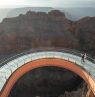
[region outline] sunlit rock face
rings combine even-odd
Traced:
[[[79,76],[72,72],[63,68],[62,70],[62,68],[52,67],[41,67],[43,68],[38,68],[31,71],[27,73],[17,81],[10,93],[9,97],[37,97],[35,96],[44,97],[46,96],[47,97],[86,97],[85,94],[86,96],[87,89],[86,85],[83,80]],[[84,96],[81,95],[83,94]],[[65,96],[66,95],[68,96]]]

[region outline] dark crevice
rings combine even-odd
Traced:
[[[9,97],[37,97],[35,96],[40,97],[60,97],[58,96],[67,97],[86,97],[87,87],[86,83],[84,82],[82,78],[79,77],[79,76],[72,72],[63,68],[53,67],[41,67],[43,68],[38,68],[30,71],[30,72],[27,73],[18,80],[12,89],[10,93]],[[83,95],[85,96],[82,96]]]

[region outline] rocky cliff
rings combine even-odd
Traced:
[[[29,11],[24,15],[22,14],[17,17],[9,18],[5,18],[0,25],[0,54],[6,54],[19,52],[33,48],[44,47],[59,47],[70,48],[79,49],[91,52],[95,52],[94,48],[95,48],[94,44],[95,42],[94,35],[95,37],[95,17],[91,18],[91,17],[84,18],[78,21],[74,22],[70,20],[67,19],[64,13],[57,10],[52,10],[52,11],[47,13],[43,12],[33,12]]]
[[[95,17],[86,17],[82,19],[78,21],[77,20],[77,24],[75,32],[77,37],[78,37],[79,41],[80,47],[81,48],[86,51],[92,53],[90,54],[95,53]],[[95,57],[95,54],[94,55]]]

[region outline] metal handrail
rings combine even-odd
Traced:
[[[40,48],[33,48],[29,50],[26,50],[21,53],[15,55],[2,61],[0,64],[0,67],[4,65],[10,61],[14,60],[15,59],[24,55],[37,52],[50,51],[56,51],[60,52],[69,53],[73,55],[75,55],[81,57],[81,53],[83,52],[73,49],[65,48],[58,48],[60,47],[54,48],[47,48],[44,47]],[[87,53],[87,60],[91,61],[91,62],[95,63],[95,59],[91,58]]]

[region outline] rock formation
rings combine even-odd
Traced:
[[[33,12],[29,11],[24,15],[22,14],[17,17],[9,18],[5,18],[0,25],[0,54],[7,54],[21,52],[24,50],[27,50],[32,48],[45,47],[56,47],[71,48],[81,50],[92,53],[92,55],[95,51],[95,30],[95,17],[87,17],[75,22],[71,21],[66,18],[64,13],[57,10],[52,10],[52,11],[47,13],[43,12]]]

